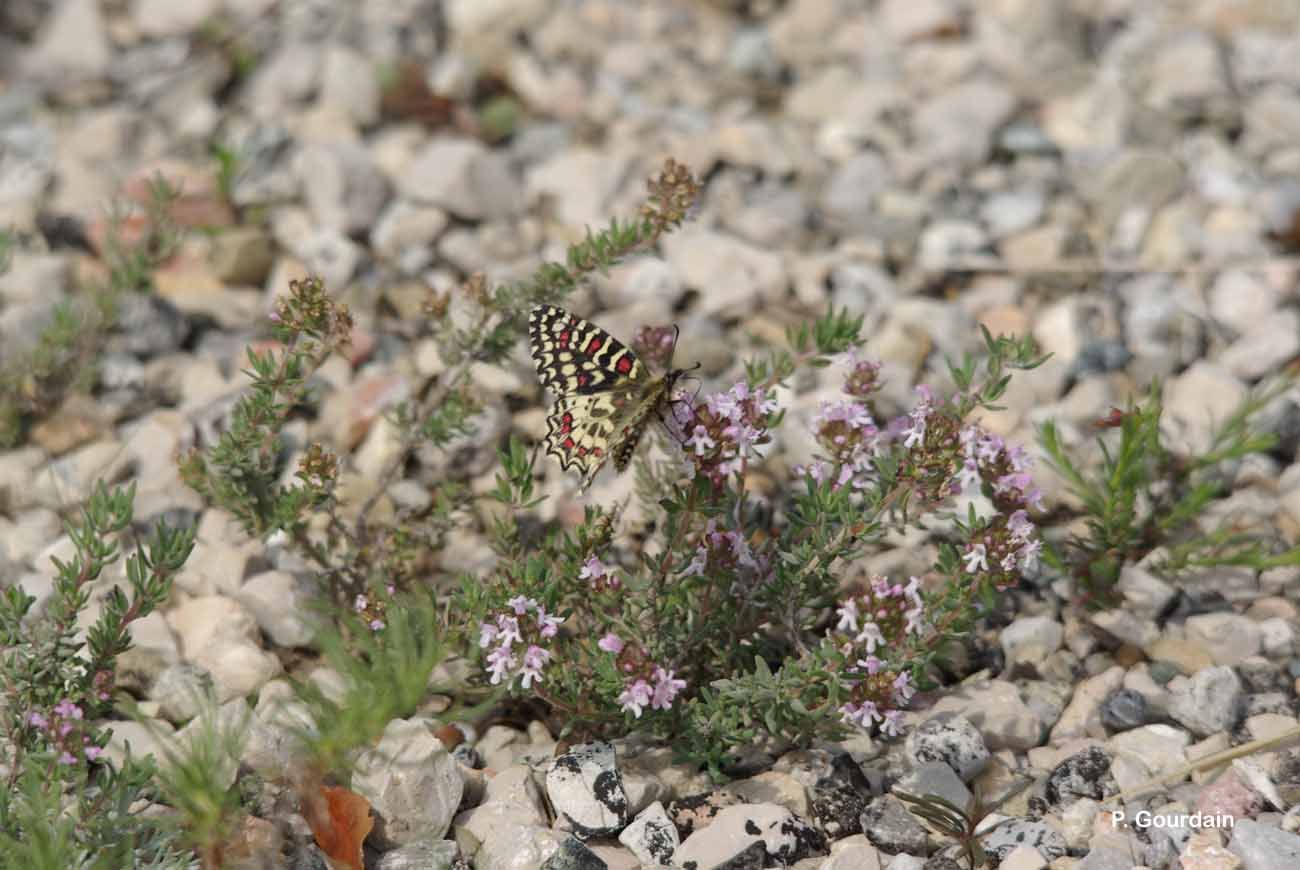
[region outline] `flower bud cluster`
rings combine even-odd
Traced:
[[[103,749],[93,742],[82,708],[70,699],[65,698],[45,713],[33,711],[27,714],[25,721],[28,726],[38,730],[57,753],[57,760],[63,765],[75,765],[83,758],[88,761],[93,761],[103,756]]]
[[[882,366],[881,362],[859,358],[854,354],[851,358],[852,364],[849,372],[845,377],[843,392],[860,400],[865,400],[879,391],[882,386],[879,373]]]
[[[396,586],[388,583],[385,590],[388,596],[377,595],[357,594],[353,602],[353,609],[365,622],[371,631],[378,632],[386,627],[387,603],[396,593]]]
[[[649,363],[660,369],[668,368],[676,343],[676,330],[669,326],[642,326],[635,335],[631,346],[641,361]]]

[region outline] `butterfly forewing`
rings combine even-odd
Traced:
[[[590,394],[607,390],[625,380],[638,381],[645,379],[647,373],[636,356],[619,341],[597,326],[555,306],[541,305],[533,309],[530,318],[530,340],[532,353],[539,377],[543,386],[560,396],[572,394]]]
[[[597,326],[555,306],[541,305],[534,308],[530,317],[531,350],[541,383],[557,397],[547,421],[546,452],[558,459],[563,469],[580,471],[584,490],[612,453],[618,471],[625,469],[647,424],[669,393],[665,378],[650,378],[644,366],[628,348]]]

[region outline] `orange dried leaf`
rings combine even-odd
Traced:
[[[374,825],[368,801],[346,788],[334,786],[322,786],[317,793],[304,795],[303,814],[311,827],[317,844],[328,857],[356,870],[363,870],[362,844]]]

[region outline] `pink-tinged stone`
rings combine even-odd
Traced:
[[[1235,771],[1229,770],[1202,790],[1194,809],[1203,814],[1225,815],[1235,819],[1252,818],[1264,808],[1264,797],[1239,779]]]

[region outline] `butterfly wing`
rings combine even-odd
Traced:
[[[612,389],[628,382],[639,383],[647,378],[646,369],[631,351],[601,328],[556,306],[540,305],[533,308],[530,317],[530,346],[539,378],[544,387],[561,398],[574,395],[588,395]]]
[[[668,392],[664,378],[652,379],[634,353],[601,328],[556,306],[538,305],[530,314],[530,344],[539,379],[557,397],[547,421],[546,452],[557,459],[565,471],[578,470],[582,475],[582,489],[586,489],[612,453],[617,471],[625,470],[645,428]]]
[[[626,399],[615,390],[600,393],[562,397],[556,401],[547,420],[548,431],[544,441],[546,452],[557,459],[564,471],[577,470],[582,476],[581,488],[585,491],[612,451],[611,442],[618,430],[619,422]]]

